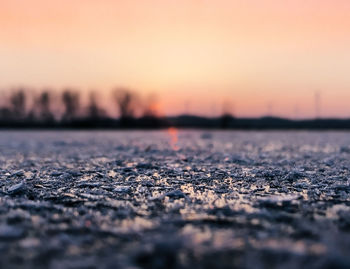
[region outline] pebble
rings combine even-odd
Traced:
[[[14,226],[4,225],[0,225],[0,240],[13,240],[21,238],[24,236],[24,231],[22,228],[18,228]]]
[[[131,187],[127,186],[118,186],[114,188],[114,192],[121,193],[127,193],[131,192]]]
[[[25,192],[26,188],[25,184],[22,182],[17,184],[16,184],[8,188],[7,192],[11,195],[15,195]]]

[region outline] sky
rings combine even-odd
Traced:
[[[298,118],[315,117],[315,96],[319,95],[320,117],[350,117],[350,18],[350,1],[346,0],[124,0],[0,0],[0,89],[6,89],[18,86],[63,88],[74,87],[86,92],[96,88],[108,103],[109,90],[117,86],[131,87],[144,96],[155,94],[162,112],[167,115],[190,113],[210,116],[220,114],[226,106],[236,115],[243,117],[271,115]]]

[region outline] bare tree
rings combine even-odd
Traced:
[[[43,92],[42,92],[36,101],[36,105],[39,112],[39,115],[38,115],[41,120],[48,121],[52,121],[53,119],[53,114],[51,111],[51,95],[49,91],[47,90]]]
[[[13,95],[10,96],[11,111],[14,118],[19,119],[24,118],[25,116],[26,111],[25,105],[26,107],[26,96],[24,90],[21,89],[11,94]]]
[[[0,121],[9,121],[7,120],[11,119],[12,115],[12,113],[10,109],[6,107],[1,107],[0,110]]]
[[[97,119],[103,117],[105,113],[104,114],[104,110],[100,108],[98,104],[98,100],[97,96],[95,92],[91,92],[90,94],[90,98],[88,108],[88,117],[91,119]]]
[[[65,90],[62,95],[62,100],[64,105],[65,111],[63,117],[64,120],[71,120],[77,117],[77,115],[79,108],[79,94],[70,90]]]
[[[134,93],[130,90],[126,88],[118,88],[114,90],[113,95],[119,110],[120,120],[121,126],[126,126],[133,119],[134,119],[137,106],[137,97],[135,93]]]
[[[143,108],[144,108],[142,118],[141,118],[139,123],[141,127],[148,128],[160,128],[158,127],[164,126],[164,120],[159,116],[161,116],[160,112],[159,101],[156,95],[152,94],[151,94],[144,100],[143,105],[144,103]]]
[[[223,102],[223,108],[220,122],[221,128],[225,129],[229,127],[232,122],[232,121],[234,118],[233,113],[232,115],[233,106],[231,102],[232,101],[225,100],[227,101]]]

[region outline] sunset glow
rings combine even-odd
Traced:
[[[320,92],[321,112],[322,117],[350,117],[350,75],[350,2],[345,0],[217,0],[151,0],[147,1],[77,0],[48,1],[44,0],[0,0],[0,88],[21,86],[58,88],[70,86],[85,90],[100,89],[107,103],[109,90],[115,86],[131,87],[146,96],[154,93],[158,97],[157,109],[168,115],[187,113],[207,115],[219,115],[222,111],[222,103],[228,100],[233,104],[232,112],[239,116],[260,116],[268,114],[289,117],[312,117],[315,113],[314,101],[315,92]]]

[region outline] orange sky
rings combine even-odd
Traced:
[[[52,86],[56,88],[72,86],[86,89],[95,88],[102,89],[107,100],[107,90],[116,85],[130,86],[145,95],[151,92],[156,93],[166,114],[176,114],[186,112],[209,115],[220,113],[223,101],[234,105],[234,112],[239,116],[263,116],[269,111],[275,115],[293,117],[310,117],[315,115],[314,104],[315,91],[321,92],[322,116],[350,117],[350,46],[350,1],[346,0],[135,0],[0,0],[0,87],[5,88],[18,85],[28,85],[34,87]]]

